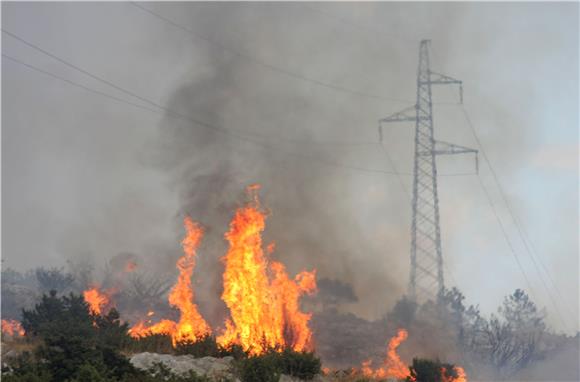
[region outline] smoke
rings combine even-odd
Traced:
[[[235,209],[244,199],[244,186],[260,182],[263,205],[272,211],[267,221],[266,242],[277,242],[276,258],[288,264],[290,273],[317,267],[320,276],[351,284],[358,299],[351,309],[369,319],[382,315],[404,291],[408,273],[410,203],[396,177],[352,168],[392,170],[379,146],[316,145],[311,142],[376,142],[376,120],[414,103],[418,39],[432,38],[432,69],[464,80],[467,107],[516,211],[538,243],[541,255],[557,281],[577,323],[577,213],[577,179],[576,146],[569,157],[551,162],[554,150],[577,142],[577,100],[577,4],[273,3],[147,3],[147,7],[207,38],[197,38],[126,3],[3,3],[3,26],[92,71],[192,119],[235,131],[226,134],[169,114],[162,118],[64,85],[7,62],[3,63],[3,258],[6,266],[54,265],[66,258],[90,257],[98,266],[124,250],[139,255],[150,268],[170,273],[179,254],[183,215],[188,214],[206,227],[196,273],[201,308],[216,321],[224,308],[215,303],[221,287],[220,258],[226,251],[223,235]],[[439,182],[446,281],[459,286],[471,301],[481,301],[483,310],[492,311],[503,296],[523,283],[475,177],[441,177]],[[438,103],[435,107],[436,138],[468,146],[477,147],[457,106]],[[400,172],[411,172],[413,128],[396,125],[385,134],[385,145]],[[81,83],[87,79],[3,36],[3,51]],[[440,174],[472,171],[471,157],[439,161]],[[325,87],[296,77],[305,77],[387,99],[367,97]],[[435,102],[456,102],[456,89],[435,89]],[[544,171],[533,165],[539,158],[567,169]],[[517,248],[530,279],[539,279],[521,248]],[[269,68],[255,61],[264,62],[295,74]],[[482,166],[482,176],[491,184],[489,171]],[[548,297],[539,295],[539,305],[550,304]],[[403,175],[403,185],[410,191],[410,177]],[[112,92],[101,83],[85,83]],[[207,42],[218,41],[231,50]],[[247,59],[232,51],[247,52]]]
[[[329,127],[328,115],[316,111],[322,101],[315,91],[284,91],[282,86],[274,86],[264,81],[264,70],[244,64],[238,57],[226,52],[209,50],[209,62],[213,69],[186,81],[168,97],[167,108],[172,111],[160,123],[155,164],[170,174],[171,182],[179,196],[179,215],[187,214],[205,226],[206,230],[197,271],[201,285],[199,298],[212,305],[219,301],[222,267],[219,260],[226,250],[223,235],[237,206],[244,202],[244,188],[253,183],[261,184],[261,198],[269,213],[265,242],[276,241],[275,257],[287,264],[293,273],[308,268],[316,268],[319,275],[336,277],[353,285],[358,294],[367,296],[358,308],[364,313],[375,306],[389,304],[389,299],[399,295],[398,283],[380,271],[374,271],[368,259],[375,252],[353,217],[349,180],[342,171],[319,162],[322,150],[324,157],[347,158],[351,155],[344,146],[334,144],[331,148],[287,141],[292,139],[303,142],[322,136],[339,141],[352,134],[351,120],[355,119],[356,111],[346,113],[345,121],[336,121]],[[264,48],[276,49],[276,35],[269,41],[257,31],[237,37],[244,42],[260,40],[263,47],[261,55],[268,55]],[[243,11],[233,6],[231,11],[225,10],[213,22],[217,25],[232,25]],[[193,117],[218,128],[226,126],[245,138],[201,126],[183,118],[175,118],[176,113]],[[315,32],[307,30],[315,26],[305,26],[297,40]],[[208,308],[212,312],[220,312],[219,304]],[[209,35],[214,35],[211,29],[203,32]],[[382,285],[381,291],[376,291],[376,285]],[[305,118],[309,123],[298,122]],[[330,81],[340,80],[331,76]]]

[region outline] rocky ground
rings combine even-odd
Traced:
[[[160,362],[173,373],[177,375],[187,375],[188,371],[193,371],[197,374],[209,377],[213,380],[219,381],[226,380],[240,382],[233,372],[233,357],[216,358],[212,357],[195,358],[190,355],[173,355],[143,352],[133,355],[130,359],[131,363],[137,368],[144,370],[148,370]],[[352,381],[356,380],[345,372],[334,372],[329,375],[318,375],[309,381],[316,382],[344,382]],[[279,382],[302,382],[303,380],[286,375],[281,375]]]

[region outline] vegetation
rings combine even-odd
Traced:
[[[444,371],[447,378],[452,377],[458,377],[452,364],[442,363],[438,360],[432,360],[415,358],[409,368],[411,376],[407,378],[407,382],[444,382],[442,371]]]
[[[138,339],[132,339],[127,335],[128,324],[121,321],[118,311],[112,309],[105,315],[92,315],[82,296],[72,293],[60,297],[54,289],[48,294],[44,294],[34,308],[22,311],[22,325],[28,335],[26,341],[39,343],[31,351],[27,351],[12,359],[2,371],[2,379],[9,382],[154,382],[162,381],[171,382],[203,382],[209,379],[191,373],[186,376],[172,375],[169,369],[160,364],[148,371],[136,370],[122,353],[127,352],[148,350],[158,352],[162,349],[178,354],[188,354],[196,357],[211,356],[217,357],[232,356],[236,359],[236,367],[243,381],[277,381],[282,373],[305,379],[312,379],[320,370],[320,360],[311,353],[300,353],[289,350],[279,351],[271,351],[261,356],[249,357],[240,347],[234,346],[226,349],[219,346],[213,336],[208,336],[194,343],[182,343],[173,349],[170,337],[161,335]]]
[[[174,348],[168,335],[155,335],[140,339],[130,338],[127,334],[127,324],[121,321],[119,313],[114,309],[102,316],[92,316],[78,289],[89,282],[93,268],[90,264],[76,264],[68,273],[58,268],[40,268],[24,273],[8,269],[2,270],[2,317],[20,320],[28,335],[15,346],[19,357],[4,360],[3,380],[16,382],[137,381],[153,382],[165,377],[170,381],[203,381],[197,376],[170,376],[161,367],[148,373],[134,369],[125,355],[140,352],[149,352],[219,357],[234,356],[235,373],[244,381],[271,381],[284,374],[307,380],[320,372],[320,360],[313,354],[277,349],[258,357],[251,357],[239,347],[221,348],[213,336],[208,336],[194,343],[183,343]],[[351,337],[345,331],[340,337],[346,346],[326,346],[334,352],[342,354],[351,365],[361,364],[352,354],[359,349],[376,349],[368,344],[376,337],[378,349],[383,349],[388,337],[377,333],[392,331],[399,327],[407,328],[411,335],[408,341],[410,348],[417,348],[414,338],[429,338],[430,354],[444,354],[464,367],[468,374],[491,380],[510,379],[535,362],[554,352],[567,337],[554,334],[546,326],[545,315],[524,291],[518,289],[506,297],[495,314],[484,317],[477,306],[467,305],[461,292],[454,288],[445,291],[438,302],[416,303],[404,298],[398,301],[382,322],[370,323],[361,319],[348,321],[350,327],[362,328]],[[140,305],[139,300],[146,299],[148,307],[165,304],[163,295],[167,290],[167,280],[135,273],[127,282],[127,287],[115,301],[123,309]],[[320,305],[329,309],[357,300],[350,286],[328,279],[322,285],[325,291]],[[411,366],[419,380],[439,365],[438,361],[416,359]],[[331,320],[342,317],[335,310],[322,321],[322,329]],[[326,343],[334,339],[320,335],[320,339]],[[330,333],[334,333],[344,326],[334,326]],[[369,359],[361,350],[360,359]],[[44,288],[55,287],[49,294]],[[360,334],[371,333],[371,338]],[[73,292],[65,294],[56,290]]]
[[[309,380],[321,372],[321,364],[320,359],[310,352],[298,352],[288,349],[281,351],[272,350],[262,355],[249,357],[240,359],[237,364],[237,373],[243,382],[263,382],[278,381],[281,374],[290,375],[299,379]]]

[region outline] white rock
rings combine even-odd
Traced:
[[[234,379],[230,369],[233,357],[216,358],[212,357],[195,358],[190,355],[182,355],[178,356],[166,354],[150,353],[146,352],[133,355],[130,360],[134,367],[144,370],[148,370],[157,363],[161,363],[169,369],[173,373],[177,375],[187,375],[189,371],[193,371],[199,375],[218,378],[222,377]]]

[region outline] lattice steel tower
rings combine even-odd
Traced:
[[[469,153],[475,153],[477,166],[477,150],[441,141],[435,140],[433,118],[431,85],[446,85],[450,84],[459,85],[459,98],[462,103],[462,81],[430,71],[429,52],[430,40],[421,40],[419,51],[419,60],[417,76],[417,96],[415,105],[380,120],[379,125],[379,131],[381,142],[383,136],[382,123],[410,121],[415,122],[415,141],[412,202],[411,252],[410,263],[409,296],[413,301],[439,298],[443,291],[444,285],[443,258],[442,254],[438,197],[436,156]]]

